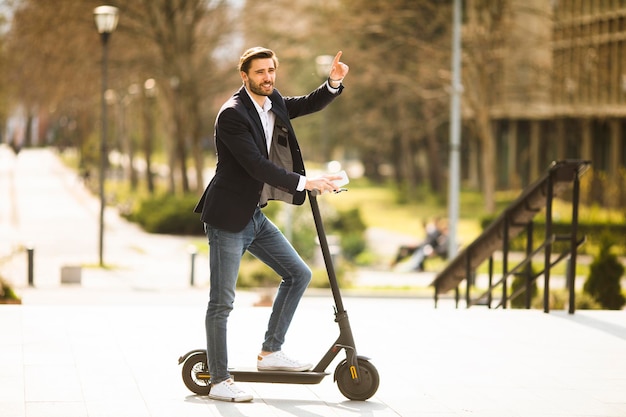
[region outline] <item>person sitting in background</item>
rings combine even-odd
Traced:
[[[426,236],[424,240],[417,245],[404,245],[400,247],[396,256],[391,265],[393,267],[405,259],[410,257],[405,269],[409,271],[424,271],[424,262],[426,258],[431,257],[438,256],[446,259],[448,251],[448,232],[447,223],[442,219],[437,217],[432,221],[425,224],[424,228],[426,232]]]

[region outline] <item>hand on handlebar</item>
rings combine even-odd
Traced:
[[[311,191],[317,191],[320,195],[327,191],[332,192],[339,192],[340,188],[334,181],[340,180],[342,177],[339,175],[330,174],[326,174],[322,176],[314,179],[307,179],[305,186],[305,189]]]

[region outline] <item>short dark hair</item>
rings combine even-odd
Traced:
[[[251,64],[251,60],[262,58],[271,58],[274,62],[275,67],[278,68],[278,59],[275,53],[271,50],[263,47],[257,46],[247,50],[242,54],[240,58],[238,67],[239,71],[243,71],[247,74]]]

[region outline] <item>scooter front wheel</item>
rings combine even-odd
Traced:
[[[377,390],[379,385],[379,375],[377,369],[369,361],[357,358],[359,371],[358,376],[358,384],[354,378],[354,374],[355,370],[351,368],[347,361],[343,361],[336,367],[335,376],[340,392],[347,398],[351,400],[364,401],[373,396]]]
[[[199,395],[208,395],[211,387],[210,383],[210,379],[204,378],[198,378],[198,373],[208,373],[208,368],[206,354],[198,352],[191,355],[184,362],[182,369],[182,378],[185,385],[192,392]]]

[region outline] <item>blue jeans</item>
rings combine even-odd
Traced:
[[[248,225],[240,232],[235,233],[215,228],[209,225],[205,225],[206,232],[210,248],[210,296],[206,314],[207,356],[210,375],[212,384],[221,382],[229,378],[227,348],[227,321],[234,304],[236,285],[241,259],[246,250],[266,264],[281,276],[282,280],[279,286],[262,346],[263,351],[273,352],[281,349],[287,331],[299,302],[311,279],[311,271],[279,229],[257,208]]]

